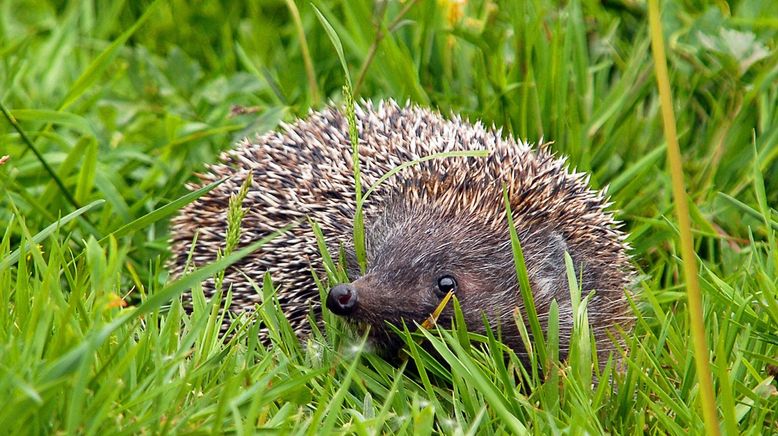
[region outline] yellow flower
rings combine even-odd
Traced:
[[[457,25],[464,16],[464,10],[467,0],[439,0],[439,5],[446,10],[446,19],[449,25],[453,27]]]

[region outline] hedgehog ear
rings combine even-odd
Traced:
[[[569,248],[563,235],[553,230],[548,232],[544,240],[543,252],[541,256],[538,256],[539,262],[535,269],[535,285],[539,287],[540,295],[548,296],[548,301],[555,297],[558,300],[568,294],[568,284],[564,256],[565,252],[569,252]]]

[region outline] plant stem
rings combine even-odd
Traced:
[[[33,153],[46,171],[51,177],[68,202],[77,210],[81,207],[71,193],[69,192],[60,178],[51,167],[37,149],[13,116],[0,101],[0,110],[11,125],[17,132],[20,136],[22,140]]]
[[[672,187],[678,216],[683,267],[685,276],[696,369],[699,383],[705,429],[708,435],[716,436],[720,434],[714,393],[709,362],[709,353],[705,335],[701,294],[697,272],[696,256],[693,245],[687,195],[684,185],[684,179],[680,149],[678,141],[666,60],[658,0],[649,0],[649,20],[655,69],[661,104],[664,131],[668,145],[668,159],[671,171]]]
[[[287,5],[294,22],[298,35],[307,78],[312,100],[312,106],[318,106],[320,101],[319,92],[312,60],[309,50],[304,30],[298,9],[293,0],[286,0]]]
[[[360,69],[355,87],[354,86],[353,95],[358,95],[366,75],[367,70],[375,57],[379,43],[383,40],[387,33],[392,33],[399,25],[403,18],[418,1],[419,0],[410,0],[403,8],[393,20],[387,28],[387,32],[384,32],[381,26],[381,22],[383,21],[383,16],[379,19],[377,32],[374,40],[369,49],[368,54]]]

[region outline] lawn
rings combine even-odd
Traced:
[[[182,1],[0,1],[0,399],[0,430],[18,434],[228,433],[534,433],[697,434],[706,432],[690,317],[679,220],[667,156],[673,145],[665,133],[649,25],[649,6],[645,0],[444,0]],[[258,323],[240,318],[228,343],[219,338],[220,301],[205,302],[198,284],[244,253],[239,250],[181,280],[172,280],[166,270],[170,216],[194,197],[185,185],[240,138],[271,130],[328,104],[343,106],[347,81],[358,99],[407,101],[502,128],[503,133],[534,142],[553,140],[552,150],[589,175],[594,188],[607,188],[618,218],[623,221],[640,281],[635,287],[635,329],[623,333],[622,368],[592,366],[586,326],[578,322],[573,341],[579,351],[557,362],[552,331],[547,341],[549,359],[525,368],[492,337],[469,335],[460,327],[422,332],[407,338],[405,358],[388,363],[327,312],[325,329],[301,343],[292,338],[266,277],[259,317],[275,329],[270,348],[257,342]],[[662,26],[697,268],[715,414],[708,424],[727,434],[778,433],[778,96],[778,10],[774,0],[661,0]],[[182,309],[181,294],[194,289],[193,313]]]

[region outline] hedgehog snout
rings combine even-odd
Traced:
[[[337,315],[344,316],[349,316],[355,311],[358,301],[358,297],[356,289],[351,283],[335,285],[329,292],[327,298],[326,305],[328,309]]]

